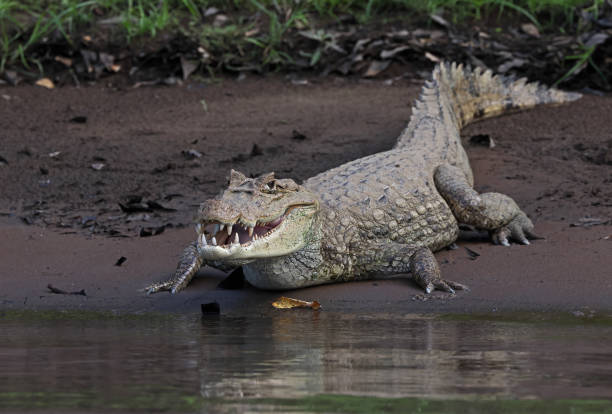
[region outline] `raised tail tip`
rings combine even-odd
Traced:
[[[563,103],[575,101],[579,99],[584,95],[578,92],[573,92],[563,91],[558,89],[550,89],[550,95],[553,102],[558,103]]]

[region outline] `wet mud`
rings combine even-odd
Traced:
[[[175,311],[199,312],[201,303],[218,302],[222,314],[275,312],[269,304],[282,293],[245,288],[230,290],[216,287],[226,275],[213,269],[203,269],[186,291],[174,296],[165,293],[147,297],[139,290],[151,282],[165,279],[174,269],[179,253],[196,235],[190,225],[199,202],[217,193],[226,183],[231,167],[251,176],[273,170],[280,176],[301,180],[352,159],[390,148],[407,122],[420,85],[407,79],[394,82],[348,80],[340,78],[311,79],[295,83],[280,77],[247,77],[244,81],[225,80],[213,85],[191,82],[179,87],[130,88],[106,85],[48,90],[31,86],[0,89],[0,123],[3,133],[0,149],[0,309],[91,309],[121,312]],[[410,280],[370,281],[314,287],[281,294],[321,303],[323,309],[351,312],[458,312],[559,309],[574,312],[612,309],[612,235],[611,218],[612,202],[612,99],[608,96],[587,96],[571,104],[510,114],[468,126],[463,132],[478,191],[498,191],[512,196],[536,224],[536,230],[543,238],[529,246],[493,247],[484,236],[466,232],[456,249],[437,253],[445,277],[470,285],[471,290],[452,297],[439,293],[425,297]],[[495,148],[480,144],[483,135],[493,139]],[[49,286],[64,292],[86,294],[55,294]]]

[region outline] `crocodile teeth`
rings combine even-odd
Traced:
[[[258,240],[258,237],[256,233],[253,238],[253,240]]]
[[[232,224],[228,224],[227,227],[227,232],[229,236],[232,232],[233,226]],[[223,228],[220,229],[223,230]]]
[[[207,245],[205,233],[201,233],[198,238],[199,243],[201,246],[205,246]]]
[[[234,242],[232,243],[236,244],[240,244],[239,239],[239,237],[238,232],[235,233]]]
[[[253,236],[254,227],[249,226],[248,228],[248,232],[250,237],[254,237]]]
[[[221,223],[219,226],[218,232],[219,231],[223,231],[225,227],[225,224]],[[231,226],[228,226],[228,233],[232,232],[231,231]]]
[[[212,240],[212,244],[215,246],[217,246],[217,242],[215,237],[213,235]]]
[[[195,227],[196,233],[199,233],[197,234],[201,233],[201,229],[202,225],[201,223],[197,223]]]

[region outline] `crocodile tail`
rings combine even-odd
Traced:
[[[459,134],[460,129],[473,120],[491,117],[512,110],[530,108],[539,104],[557,104],[573,101],[580,98],[582,94],[571,92],[566,92],[553,88],[549,88],[536,82],[529,82],[524,78],[516,80],[510,77],[495,75],[489,70],[484,71],[478,67],[473,69],[456,63],[440,63],[434,69],[431,80],[426,82],[418,99],[413,107],[411,120],[394,147],[418,146],[443,148],[460,143]]]
[[[432,76],[438,85],[440,92],[447,94],[460,128],[474,120],[492,117],[508,111],[530,108],[540,104],[561,104],[579,99],[583,95],[579,93],[562,91],[554,88],[549,88],[536,82],[527,82],[526,78],[515,79],[507,76],[496,75],[490,70],[484,71],[477,67],[473,69],[454,63],[441,63],[435,68]]]

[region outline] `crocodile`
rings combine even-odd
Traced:
[[[354,160],[305,180],[301,185],[289,178],[276,178],[274,172],[251,178],[231,169],[228,186],[218,196],[201,203],[196,220],[197,239],[186,247],[175,272],[168,280],[150,285],[145,292],[169,291],[174,294],[186,287],[201,266],[207,265],[228,271],[241,265],[247,281],[258,288],[275,290],[297,288],[328,283],[365,279],[405,277],[408,273],[427,294],[436,289],[452,293],[468,288],[463,284],[443,278],[433,253],[454,243],[458,236],[460,223],[488,232],[494,244],[508,246],[511,240],[528,246],[530,238],[535,238],[533,223],[510,196],[494,192],[478,193],[473,187],[473,174],[460,137],[460,129],[472,121],[542,104],[558,104],[579,99],[581,94],[546,87],[535,82],[496,75],[489,71],[444,61],[436,66],[412,109],[411,119],[392,149]]]

